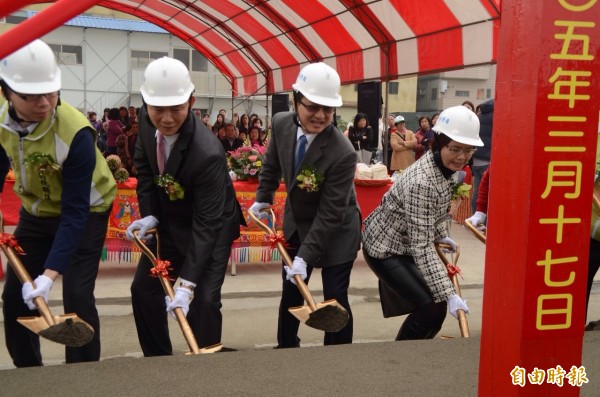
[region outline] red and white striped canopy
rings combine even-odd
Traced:
[[[35,17],[45,15],[39,21],[56,20],[55,26],[37,34],[38,37],[95,4],[127,13],[158,25],[191,45],[207,57],[231,82],[235,93],[242,95],[280,92],[290,89],[301,67],[308,62],[323,61],[337,69],[343,83],[393,79],[399,76],[426,73],[494,62],[496,58],[496,44],[500,21],[500,0],[206,0],[188,1],[182,0],[59,0]],[[11,0],[11,5],[0,6],[0,17],[5,10],[38,1]],[[6,33],[0,37],[0,47],[5,47],[5,39]]]

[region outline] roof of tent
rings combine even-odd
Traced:
[[[343,83],[393,79],[399,76],[426,73],[494,62],[496,58],[496,44],[500,21],[500,0],[436,0],[418,1],[396,0],[242,0],[99,0],[97,5],[123,12],[153,23],[185,41],[202,53],[231,81],[234,91],[239,95],[280,92],[290,89],[301,67],[308,62],[323,61],[337,69]]]

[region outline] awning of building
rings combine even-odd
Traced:
[[[495,62],[497,37],[500,21],[500,0],[429,0],[425,1],[383,0],[205,0],[195,1],[173,0],[58,0],[43,11],[0,36],[0,59],[35,38],[44,35],[95,4],[123,12],[153,23],[185,41],[202,53],[231,81],[234,92],[240,95],[281,92],[290,89],[301,67],[308,62],[323,61],[336,68],[344,84],[369,80],[387,80],[406,75],[421,74]],[[0,6],[0,18],[22,7],[39,1],[13,0]]]

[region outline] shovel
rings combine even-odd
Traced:
[[[179,306],[174,309],[175,316],[181,330],[190,350],[191,351],[185,354],[205,354],[217,352],[222,349],[222,344],[219,343],[205,348],[199,348],[190,326],[183,311]],[[157,242],[157,256],[154,255],[150,249],[139,239],[137,230],[133,231],[134,239],[135,243],[139,246],[143,253],[150,259],[153,264],[163,289],[172,301],[174,297],[174,291],[165,269],[159,269],[157,265],[161,259],[157,258],[159,251],[159,239],[157,229],[153,229],[148,232],[155,234]]]
[[[349,319],[349,315],[346,309],[342,306],[334,299],[328,300],[317,304],[311,294],[306,284],[302,279],[300,275],[295,274],[294,279],[299,290],[308,305],[289,308],[288,311],[300,321],[313,328],[327,332],[337,332],[345,327]],[[274,212],[270,208],[270,213],[273,227],[271,228],[266,224],[261,221],[250,211],[247,211],[251,219],[255,222],[270,236],[277,247],[281,255],[286,266],[292,268],[292,261],[287,251],[283,242],[283,236],[277,233],[275,229],[276,220]]]
[[[486,234],[485,234],[480,230],[469,222],[465,221],[464,224],[475,236],[478,240],[485,244],[486,242]]]
[[[455,265],[451,264],[442,250],[443,248],[448,249],[453,248],[447,244],[435,244],[435,248],[440,258],[448,270],[452,282],[458,295],[462,298],[460,287],[458,281],[458,272],[455,267]],[[470,337],[468,324],[466,314],[462,309],[457,310],[457,314],[461,336],[464,338]],[[460,254],[460,249],[457,245],[455,263],[457,262]]]
[[[75,313],[53,316],[45,300],[40,296],[34,298],[34,302],[41,316],[19,317],[17,321],[34,333],[51,341],[73,347],[80,347],[87,344],[93,339],[94,333],[93,327],[78,317]],[[31,277],[18,257],[16,250],[21,250],[13,236],[4,232],[2,215],[0,211],[0,247],[6,256],[12,268],[22,283],[30,282],[33,284]]]

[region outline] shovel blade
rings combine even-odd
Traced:
[[[345,308],[339,304],[336,300],[329,300],[317,304],[317,309],[311,312],[310,308],[307,306],[303,306],[290,308],[287,310],[300,321],[313,328],[327,332],[337,332],[345,327],[349,320],[349,315]]]
[[[93,339],[94,333],[94,329],[89,324],[82,320],[74,313],[54,316],[55,324],[48,324],[46,320],[42,317],[21,317],[17,319],[18,322],[36,334],[56,343],[63,344],[72,347],[80,347],[88,343]]]
[[[202,348],[200,348],[198,354],[210,354],[215,353],[221,350],[223,346],[221,345],[223,344],[220,343]],[[185,355],[195,355],[195,353],[191,351],[185,353]]]

